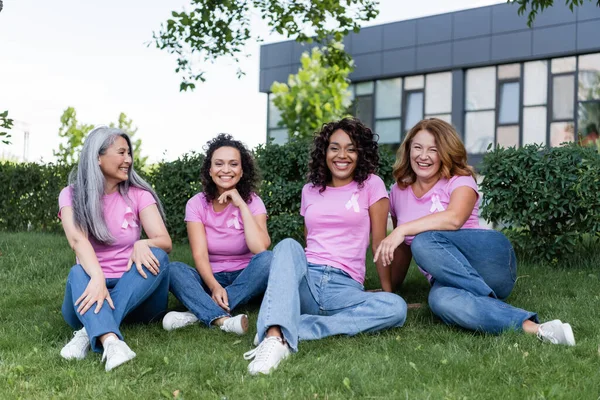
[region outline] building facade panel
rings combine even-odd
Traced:
[[[375,53],[366,54],[358,55],[354,56],[355,68],[353,72],[350,77],[351,80],[361,80],[371,78],[382,75],[382,52],[377,52]]]
[[[452,42],[448,42],[444,43],[421,46],[417,47],[417,62],[416,60],[417,69],[424,70],[431,70],[447,68],[451,65],[452,55]]]
[[[293,46],[294,42],[283,42],[271,44],[267,46],[266,55],[265,68],[272,68],[277,67],[288,66],[298,60],[293,60],[292,55]]]
[[[564,25],[537,29],[533,30],[533,56],[549,56],[559,54],[571,53],[576,51],[576,24]]]
[[[408,74],[416,71],[416,47],[410,47],[412,48],[385,51],[383,54],[383,60],[382,71],[384,76],[388,76]]]
[[[453,39],[464,39],[486,35],[490,35],[492,31],[492,7],[481,7],[483,8],[478,8],[454,13],[453,22]]]
[[[572,23],[576,22],[577,16],[575,8],[573,12],[564,4],[564,1],[556,1],[551,7],[547,7],[543,12],[539,13],[536,17],[534,24],[535,27],[543,27],[555,25]]]
[[[416,29],[417,24],[415,20],[411,20],[405,21],[383,25],[383,49],[387,50],[412,46],[417,44],[416,40],[417,36]]]
[[[581,6],[577,7],[576,11],[577,21],[583,21],[593,19],[600,19],[600,7],[597,6],[594,1],[584,1]]]
[[[532,32],[529,30],[523,31],[492,36],[491,61],[496,62],[509,61],[521,58],[525,58],[531,56],[532,40]]]
[[[351,47],[351,52],[353,55],[357,55],[365,53],[370,53],[382,50],[382,32],[383,30],[381,26],[375,26],[362,29],[359,34],[350,34],[352,43]]]
[[[421,18],[417,20],[417,45],[423,45],[451,40],[452,36],[452,14],[443,14],[430,17]]]
[[[491,37],[488,36],[469,39],[453,41],[453,66],[468,65],[490,62],[491,60]]]
[[[595,20],[591,20],[580,23],[577,28],[577,38],[576,47],[578,51],[594,50],[598,50],[600,46],[600,19]]]
[[[518,8],[516,4],[512,3],[513,4],[504,4],[500,6],[492,6],[492,34],[503,33],[507,32],[524,30],[528,29],[527,24],[527,17],[525,14],[520,16],[518,14]]]

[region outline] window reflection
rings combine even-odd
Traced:
[[[553,147],[559,146],[565,142],[574,142],[574,126],[573,122],[555,122],[550,125],[550,145]]]
[[[423,92],[410,92],[407,96],[407,105],[405,119],[405,130],[408,131],[421,120],[423,119]]]
[[[507,82],[501,84],[500,89],[499,119],[499,124],[519,123],[519,112],[520,108],[519,99],[519,94],[520,86],[519,82]]]

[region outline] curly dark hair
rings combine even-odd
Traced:
[[[379,137],[367,127],[357,118],[348,117],[341,120],[331,122],[324,124],[319,132],[315,136],[310,156],[308,179],[314,186],[320,186],[320,192],[324,191],[327,185],[332,179],[331,173],[326,163],[326,154],[330,138],[334,132],[340,129],[348,135],[355,146],[358,153],[357,162],[353,180],[357,182],[360,188],[369,175],[376,172],[379,162],[378,144],[377,141]]]
[[[216,137],[207,142],[204,148],[206,155],[201,167],[200,176],[207,202],[210,202],[218,197],[218,191],[216,185],[210,175],[211,162],[213,153],[218,149],[222,147],[231,147],[236,149],[240,152],[243,175],[235,187],[246,204],[251,202],[251,196],[257,189],[259,179],[259,175],[251,153],[243,143],[234,139],[230,134],[221,133]]]

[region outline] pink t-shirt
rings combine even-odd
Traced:
[[[213,273],[238,271],[246,267],[253,256],[246,243],[244,232],[244,225],[239,209],[231,203],[221,212],[215,212],[212,204],[208,203],[204,193],[198,193],[187,202],[185,218],[185,222],[201,222],[204,226],[208,249],[209,260]],[[252,215],[267,214],[264,202],[255,194],[251,195],[252,200],[248,205]]]
[[[319,188],[309,184],[303,186],[301,204],[301,214],[305,219],[305,225],[307,229],[307,246],[305,250],[308,263],[327,265],[343,270],[360,283],[364,283],[366,252],[368,246],[371,227],[369,212],[369,207],[379,200],[388,197],[385,185],[381,178],[372,174],[363,184],[361,189],[355,181],[341,187],[327,187],[325,191],[319,194]]]
[[[104,195],[102,200],[104,217],[107,227],[115,240],[113,244],[107,245],[97,242],[93,236],[89,235],[89,240],[95,252],[105,278],[120,278],[126,270],[129,258],[132,252],[134,243],[140,239],[141,229],[139,214],[144,208],[157,203],[150,192],[136,187],[130,187],[128,193],[130,204],[124,199],[118,191],[108,195]],[[63,207],[72,207],[72,187],[68,186],[63,189],[59,196],[59,219]]]
[[[449,179],[441,179],[426,193],[422,197],[418,198],[414,193],[411,186],[404,189],[400,189],[397,184],[393,185],[390,192],[390,214],[397,219],[398,225],[412,221],[434,213],[446,210],[448,206],[452,192],[457,188],[462,186],[466,186],[471,188],[479,195],[476,182],[472,176],[460,176],[456,175]],[[468,219],[464,224],[461,229],[469,229],[480,228],[478,215],[479,205],[478,200]],[[405,236],[405,244],[410,245],[415,236]]]

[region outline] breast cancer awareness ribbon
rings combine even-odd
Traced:
[[[134,227],[138,227],[137,223],[135,221],[135,215],[130,207],[127,207],[125,211],[124,220],[121,226],[122,229],[127,229],[129,226]]]
[[[441,203],[440,199],[440,195],[434,194],[431,199],[432,203],[432,205],[430,209],[430,213],[445,211],[445,209]]]
[[[345,205],[345,208],[348,209],[353,208],[354,212],[358,213],[360,209],[359,208],[358,200],[359,196],[359,193],[354,193],[350,199]]]
[[[227,227],[235,226],[233,227],[236,229],[240,229],[240,226],[238,218],[239,214],[239,211],[237,210],[232,213],[232,218],[228,220],[227,221]]]

